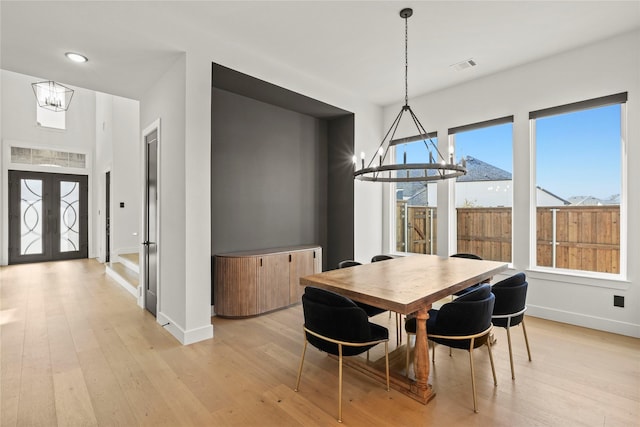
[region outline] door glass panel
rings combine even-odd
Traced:
[[[42,254],[43,249],[42,240],[42,223],[43,219],[42,208],[42,180],[26,179],[20,179],[20,185],[21,189],[20,196],[20,215],[22,219],[20,229],[20,255],[38,254]]]
[[[78,215],[79,207],[79,182],[60,181],[60,252],[79,251],[79,219]]]

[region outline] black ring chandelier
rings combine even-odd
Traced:
[[[414,13],[410,7],[400,10],[400,17],[405,20],[405,102],[382,141],[377,151],[377,163],[375,153],[365,168],[364,152],[361,157],[362,167],[354,172],[354,178],[363,181],[396,182],[419,182],[434,181],[454,178],[467,174],[464,158],[461,165],[454,163],[453,152],[449,156],[448,162],[442,155],[437,146],[414,113],[408,103],[408,18]],[[388,156],[390,147],[393,146],[394,137],[404,112],[408,112],[418,132],[417,135],[423,140],[425,147],[429,154],[429,163],[407,163],[405,152],[403,163],[384,163]],[[354,155],[354,166],[357,162]]]

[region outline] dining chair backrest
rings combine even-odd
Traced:
[[[495,299],[489,284],[483,284],[472,291],[460,297],[449,303],[444,304],[438,311],[434,324],[428,331],[429,334],[439,335],[464,336],[477,334],[486,330],[491,326],[491,318],[494,306]],[[469,340],[445,340],[440,341],[433,339],[437,342],[440,342],[451,347],[465,349],[469,349]],[[487,336],[475,339],[474,344],[474,349],[485,343]]]
[[[338,269],[361,265],[362,264],[358,262],[353,260],[344,260],[338,263]]]
[[[372,340],[371,328],[365,311],[348,298],[339,294],[323,289],[307,286],[302,297],[305,327],[318,334],[335,340],[355,343],[362,342],[367,342]],[[312,345],[321,350],[334,355],[338,355],[338,345],[308,333],[307,338]],[[344,356],[359,354],[367,350],[360,347],[351,347],[343,346],[343,352]]]
[[[469,253],[455,253],[457,254],[453,254],[449,257],[465,258],[469,259],[482,260],[482,257],[479,256],[475,254]]]
[[[505,316],[510,314],[521,313],[511,318],[509,325],[512,326],[518,325],[522,320],[524,315],[523,311],[526,307],[526,300],[528,285],[525,273],[520,272],[505,279],[493,285],[492,290],[495,296],[495,305],[493,311],[493,316]],[[493,325],[506,328],[509,317],[493,318]]]
[[[372,263],[381,261],[393,259],[393,257],[389,255],[379,254],[381,255],[376,255],[372,257],[371,261]]]

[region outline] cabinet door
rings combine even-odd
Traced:
[[[258,312],[262,313],[284,307],[289,306],[289,255],[285,253],[260,256],[258,260]]]
[[[249,257],[215,257],[214,296],[216,315],[235,317],[249,316],[257,314],[257,259]]]
[[[291,255],[292,260],[291,264],[289,280],[289,292],[290,304],[301,302],[301,297],[304,292],[304,287],[300,285],[300,277],[314,274],[316,271],[316,265],[318,258],[319,249],[310,249],[308,250],[292,252]]]

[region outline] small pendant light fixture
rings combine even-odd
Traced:
[[[453,178],[466,174],[466,165],[463,158],[462,164],[454,164],[454,156],[452,151],[447,160],[438,149],[437,144],[433,141],[408,104],[408,18],[412,16],[413,11],[410,7],[400,10],[400,17],[405,20],[405,102],[390,128],[383,139],[376,153],[365,168],[365,153],[361,153],[361,169],[354,171],[354,178],[363,181],[396,182],[421,182],[441,180]],[[416,126],[418,136],[423,139],[424,145],[429,157],[429,163],[407,163],[406,152],[402,163],[385,163],[385,160],[390,159],[389,150],[393,145],[394,137],[400,122],[405,112],[409,113],[412,123]],[[355,154],[353,159],[354,167],[358,164]]]
[[[54,81],[43,81],[41,82],[33,83],[32,87],[39,106],[43,108],[48,109],[55,112],[66,111],[73,96],[74,91],[71,89]]]

